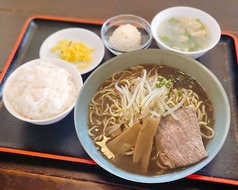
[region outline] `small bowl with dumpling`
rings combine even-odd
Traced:
[[[171,7],[161,11],[154,16],[151,23],[151,28],[152,34],[159,48],[174,51],[196,59],[203,55],[208,51],[212,49],[218,42],[221,36],[221,30],[219,25],[217,21],[210,15],[204,11],[196,8],[183,6],[179,6],[175,7]]]
[[[96,163],[109,172],[117,176],[131,181],[147,183],[162,183],[177,180],[196,172],[208,164],[216,155],[224,144],[230,125],[230,105],[225,90],[214,74],[196,60],[172,51],[156,49],[148,49],[135,51],[118,56],[109,60],[103,64],[92,73],[84,84],[77,98],[74,113],[76,131],[80,142],[88,154]]]

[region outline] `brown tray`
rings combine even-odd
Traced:
[[[76,134],[73,117],[73,111],[63,120],[49,126],[36,126],[32,124],[26,123],[18,120],[8,113],[2,101],[2,90],[4,83],[9,75],[19,66],[33,59],[39,58],[39,50],[42,43],[49,35],[61,29],[73,27],[85,28],[94,32],[100,36],[100,32],[102,21],[82,20],[67,18],[40,16],[36,16],[27,20],[6,63],[0,77],[0,152],[6,152],[53,159],[90,164],[96,164],[87,154],[82,147]],[[238,43],[236,37],[231,34],[223,31],[219,43],[210,51],[200,58],[198,60],[212,71],[219,79],[227,92],[231,105],[231,124],[227,139],[221,150],[215,158],[206,166],[194,174],[187,177],[187,178],[238,185],[238,143],[237,139],[238,131],[238,117],[237,113],[238,103],[238,86],[236,81],[238,80],[238,67],[237,63],[238,57]],[[115,56],[106,49],[104,58],[100,64]],[[154,40],[149,48],[157,48]],[[91,72],[83,75],[85,81]]]

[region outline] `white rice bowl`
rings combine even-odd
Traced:
[[[35,124],[44,125],[54,123],[64,118],[74,107],[76,97],[83,83],[82,78],[78,71],[71,64],[59,59],[37,59],[26,63],[21,66],[12,73],[7,80],[4,86],[3,93],[3,100],[7,109],[12,115],[21,120]]]

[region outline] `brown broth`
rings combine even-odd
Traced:
[[[133,77],[141,77],[141,72],[142,68],[148,71],[152,69],[155,65],[158,69],[158,74],[168,79],[172,79],[175,88],[179,89],[180,88],[190,89],[194,91],[199,97],[199,99],[205,103],[207,109],[206,110],[211,121],[211,125],[214,126],[213,110],[213,106],[204,88],[200,85],[198,81],[189,75],[188,75],[183,72],[172,67],[167,66],[163,65],[148,64],[144,65],[141,65],[141,67],[130,67],[124,71],[128,71],[123,77],[128,77],[133,75]],[[113,164],[119,168],[126,171],[133,173],[147,175],[158,175],[168,173],[183,169],[181,168],[162,170],[158,169],[158,166],[156,166],[155,162],[151,160],[149,165],[148,172],[144,173],[137,165],[132,163],[132,156],[124,155],[122,156],[116,156],[115,159],[108,160]],[[111,84],[111,77],[100,86],[99,90],[102,89]],[[111,101],[109,99],[105,99],[101,106],[105,106],[107,104],[111,104]],[[102,120],[104,116],[98,116],[97,114],[93,114],[93,117],[97,118],[98,120]],[[203,138],[204,147],[210,141]],[[156,155],[155,149],[152,149],[151,158]],[[99,135],[102,131],[102,129],[97,130],[99,131],[95,131],[95,134]],[[119,74],[115,76],[115,80],[119,79],[120,75]],[[88,122],[89,128],[93,126]],[[207,131],[202,131],[205,133],[210,133]],[[89,109],[91,109],[90,107],[89,105]],[[114,97],[117,98],[119,97]]]

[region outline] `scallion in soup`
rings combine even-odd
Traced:
[[[199,20],[201,19],[197,19],[190,17],[174,17],[169,19],[162,22],[158,27],[158,35],[161,41],[166,45],[174,49],[189,52],[197,51],[206,48],[208,41],[209,34],[208,31],[207,27]]]

